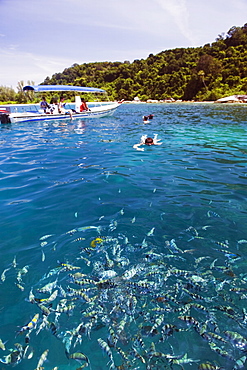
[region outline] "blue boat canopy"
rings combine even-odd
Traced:
[[[50,92],[63,91],[70,91],[86,93],[106,93],[106,91],[102,89],[90,87],[71,86],[69,85],[38,85],[34,86],[28,85],[23,87],[23,91],[30,91],[41,92],[45,92],[52,91]]]

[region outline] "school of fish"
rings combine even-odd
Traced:
[[[53,348],[47,348],[43,351],[35,347],[35,339],[37,335],[47,337],[51,336],[60,343],[61,356],[70,369],[80,370],[87,367],[93,370],[102,369],[146,369],[235,370],[247,368],[247,307],[247,275],[244,271],[246,239],[242,239],[230,244],[227,240],[214,240],[210,231],[213,227],[213,220],[219,216],[210,210],[207,215],[210,224],[196,227],[189,226],[174,238],[163,237],[163,244],[156,245],[154,241],[157,229],[154,225],[139,242],[131,243],[126,235],[118,232],[118,223],[115,219],[107,226],[84,226],[65,232],[63,237],[67,238],[67,249],[73,246],[75,252],[70,260],[59,259],[46,273],[30,286],[27,277],[32,269],[31,265],[19,266],[17,257],[1,272],[1,284],[5,284],[10,271],[14,269],[16,275],[15,286],[26,294],[25,304],[32,308],[33,315],[24,322],[20,322],[12,336],[13,342],[5,340],[3,331],[1,331],[0,348],[0,365],[13,366],[30,361],[36,364],[33,370],[58,370],[60,365],[49,362]],[[57,241],[55,234],[40,236],[41,262],[45,261],[49,253],[55,253]],[[136,217],[129,221],[131,225],[137,221]],[[119,214],[124,215],[124,209]]]

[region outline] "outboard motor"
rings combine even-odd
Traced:
[[[0,113],[0,121],[2,124],[6,124],[11,123],[9,116],[9,114],[7,113]]]

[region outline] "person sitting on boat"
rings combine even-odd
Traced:
[[[58,112],[58,106],[57,99],[52,97],[50,101],[50,113],[53,114],[57,114]]]
[[[144,148],[140,148],[140,146],[145,145],[149,146],[154,145],[161,145],[162,143],[163,142],[158,142],[161,140],[157,138],[158,136],[158,134],[154,134],[154,138],[148,137],[146,136],[148,135],[143,135],[141,138],[141,139],[140,143],[134,145],[133,148],[134,148],[140,151],[144,151]]]
[[[86,102],[84,98],[81,99],[80,112],[86,111],[90,110],[89,109]]]
[[[67,114],[67,112],[70,116],[71,120],[73,119],[72,112],[72,110],[68,109],[70,110],[66,110],[65,107],[66,102],[65,104],[64,99],[63,96],[60,100],[59,104],[58,105],[58,113],[63,114]]]
[[[42,101],[40,103],[40,108],[44,110],[44,113],[50,113],[50,111],[48,111],[50,108],[49,104],[47,102],[45,97],[42,97]]]

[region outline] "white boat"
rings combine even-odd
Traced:
[[[221,98],[217,100],[216,99],[216,103],[246,103],[247,101],[247,95],[231,95],[233,96],[229,96]]]
[[[80,96],[75,96],[75,103],[66,103],[65,108],[66,113],[59,113],[56,107],[53,111],[47,110],[45,114],[44,109],[40,108],[40,104],[16,104],[0,105],[0,123],[4,124],[7,123],[12,123],[36,121],[59,120],[68,120],[80,118],[97,118],[111,115],[120,106],[122,102],[104,102],[88,103],[89,110],[80,112],[81,99]],[[106,93],[105,90],[91,87],[83,87],[64,85],[47,85],[29,86],[30,85],[23,87],[23,91],[31,91],[43,93],[44,92],[69,92],[69,91],[85,93]]]

